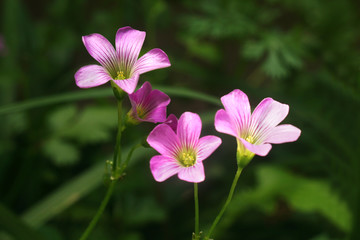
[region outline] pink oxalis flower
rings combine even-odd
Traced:
[[[179,179],[190,182],[200,182],[205,179],[204,168],[202,162],[214,152],[221,143],[221,139],[218,137],[209,135],[199,139],[202,126],[201,118],[197,114],[189,112],[184,112],[181,116],[178,122],[176,133],[168,124],[160,124],[149,134],[147,141],[151,147],[158,151],[161,155],[157,155],[151,158],[150,163],[150,169],[156,181],[161,182],[176,174],[178,174]]]
[[[142,31],[135,30],[130,27],[124,27],[117,30],[115,42],[116,50],[115,50],[112,44],[103,36],[96,33],[81,37],[88,52],[101,65],[88,65],[81,68],[75,74],[76,85],[82,88],[89,88],[101,85],[111,80],[112,80],[124,91],[130,94],[135,90],[139,79],[139,75],[146,72],[161,68],[169,67],[170,63],[167,54],[160,49],[156,48],[151,50],[138,59],[138,57],[144,41],[146,33]]]
[[[162,92],[158,90],[152,90],[151,84],[149,82],[145,82],[136,92],[129,95],[130,103],[131,101],[132,108],[128,114],[128,115],[132,122],[138,123],[139,122],[154,122],[152,123],[164,122],[166,119],[166,108],[170,102],[169,96]]]
[[[246,158],[249,162],[254,155],[266,156],[271,148],[271,144],[277,144],[296,141],[299,137],[301,133],[301,130],[294,126],[288,124],[278,125],[288,114],[289,110],[289,106],[276,101],[271,98],[267,98],[263,99],[251,114],[250,104],[247,95],[240,90],[237,89],[220,98],[225,109],[222,109],[217,112],[215,118],[215,127],[217,131],[231,135],[237,138],[238,146],[238,162],[240,153],[240,158]]]
[[[166,119],[164,123],[171,127],[174,132],[176,133],[177,129],[178,121],[177,117],[173,114],[170,114],[167,119]]]

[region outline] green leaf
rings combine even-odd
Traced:
[[[63,137],[74,139],[82,143],[91,143],[109,140],[111,136],[111,130],[116,127],[117,121],[117,113],[115,107],[88,107],[82,112],[78,114],[77,119],[73,121],[71,125],[66,126],[59,134]]]
[[[104,172],[104,162],[100,162],[100,163],[92,167],[77,177],[71,180],[66,184],[58,189],[27,211],[22,215],[22,219],[29,225],[35,228],[39,228],[41,226],[47,221],[58,214],[62,212],[62,211],[76,202],[82,197],[90,192],[100,185],[102,181]]]
[[[220,54],[215,45],[202,41],[200,41],[196,38],[189,36],[183,36],[181,39],[183,44],[185,44],[189,52],[194,55],[200,58],[210,62],[215,62],[220,59]]]
[[[245,58],[257,60],[261,58],[263,55],[265,50],[265,46],[260,42],[250,41],[245,44],[243,50],[243,55]]]
[[[70,92],[62,94],[44,97],[33,99],[29,99],[19,103],[15,103],[7,105],[0,107],[0,115],[12,113],[22,111],[24,111],[35,108],[42,107],[58,103],[73,102],[80,100],[108,97],[113,95],[111,88],[86,89],[82,89],[75,92]]]
[[[261,166],[256,169],[256,173],[258,184],[256,188],[243,191],[234,196],[232,203],[227,211],[227,216],[221,224],[219,232],[224,230],[233,224],[237,217],[250,208],[254,208],[262,211],[267,214],[272,214],[276,209],[276,204],[279,197],[287,202],[291,207],[300,212],[311,214],[317,213],[322,215],[339,229],[345,232],[350,232],[352,225],[352,215],[347,205],[344,201],[337,193],[333,191],[328,183],[324,181],[315,179],[310,179],[300,176],[295,175],[292,173],[280,168],[271,166]]]
[[[86,170],[81,174],[59,188],[32,207],[22,215],[22,219],[29,225],[35,228],[38,228],[45,224],[45,223],[59,214],[67,208],[75,203],[102,184],[104,175],[106,173],[105,168],[105,160],[102,161]],[[130,167],[143,156],[147,156],[152,153],[152,149],[147,149],[141,148],[134,152],[134,154],[129,166]],[[123,160],[125,157],[129,149],[123,149]]]
[[[284,65],[285,64],[282,64],[278,53],[275,51],[270,51],[268,56],[262,66],[262,69],[269,75],[276,78],[280,78],[286,76],[287,74],[287,70]]]
[[[3,205],[0,202],[0,224],[2,229],[5,230],[12,235],[18,240],[26,240],[30,239],[35,240],[44,240],[44,238],[38,233],[31,228],[31,224],[27,224],[19,218],[13,213]]]
[[[22,102],[16,103],[11,104],[0,107],[0,115],[8,114],[22,111],[26,111],[35,108],[47,106],[59,103],[74,102],[81,100],[110,97],[114,95],[110,87],[109,88],[87,89],[82,89],[76,92],[71,92],[58,95],[26,100]],[[187,98],[196,99],[219,105],[221,104],[219,99],[215,97],[196,91],[184,88],[172,87],[167,87],[163,86],[153,85],[153,89],[158,89],[166,93],[171,96],[174,96]]]
[[[48,121],[51,128],[55,130],[60,130],[72,122],[70,121],[75,118],[76,112],[77,110],[75,106],[73,105],[69,105],[58,109],[52,113],[51,114],[49,117]]]
[[[164,220],[166,216],[165,210],[158,205],[154,198],[146,197],[147,198],[137,199],[132,196],[125,196],[125,200],[127,204],[127,206],[126,210],[124,214],[126,216],[126,221],[131,224],[146,224],[150,222],[160,222]]]
[[[59,139],[54,138],[49,140],[45,143],[43,148],[44,152],[47,156],[53,160],[56,165],[60,166],[73,164],[79,160],[79,152],[76,147]]]

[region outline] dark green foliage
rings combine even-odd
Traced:
[[[104,1],[66,0],[44,1],[3,0],[0,4],[0,33],[6,44],[0,51],[0,239],[48,239],[55,240],[78,239],[95,213],[105,193],[107,183],[105,161],[112,158],[117,120],[115,99],[111,97],[110,84],[93,90],[78,89],[74,82],[74,74],[81,66],[95,63],[82,44],[81,36],[95,32],[103,34],[114,44],[115,32],[119,27],[128,26],[146,31],[147,35],[141,54],[155,47],[161,48],[167,53],[172,64],[170,68],[142,74],[140,84],[147,80],[159,86],[173,98],[168,111],[179,116],[184,111],[200,112],[204,123],[203,134],[215,134],[223,138],[223,144],[205,163],[206,181],[199,185],[200,209],[200,228],[206,231],[215,217],[228,190],[236,169],[235,140],[229,136],[216,133],[213,127],[213,116],[219,106],[219,98],[237,87],[248,94],[253,108],[266,96],[290,105],[290,112],[285,121],[302,129],[302,135],[296,143],[275,145],[267,157],[255,157],[243,172],[233,203],[215,233],[215,240],[238,239],[302,239],[321,240],[360,239],[360,191],[358,186],[360,167],[359,135],[360,131],[360,2],[353,0],[324,1],[320,0],[213,0],[185,1],[143,0]],[[150,149],[138,149],[101,220],[89,239],[151,240],[156,239],[190,239],[194,225],[192,185],[172,178],[163,183],[155,183],[149,169],[149,159],[156,153]],[[123,140],[124,154],[148,134],[154,125],[142,124],[125,130]]]

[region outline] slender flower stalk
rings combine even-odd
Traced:
[[[122,101],[120,100],[119,99],[117,103],[118,107],[118,127],[116,139],[114,155],[112,165],[112,170],[111,180],[117,180],[120,176],[119,169],[120,171],[121,165],[121,143],[122,131],[124,130],[123,127]]]
[[[169,67],[170,63],[167,54],[160,49],[156,48],[151,50],[138,59],[145,37],[146,33],[142,31],[135,30],[130,27],[124,27],[118,29],[115,40],[116,50],[110,42],[103,36],[96,33],[85,36],[82,39],[85,46],[90,55],[101,64],[99,65],[88,65],[81,68],[75,74],[76,85],[82,88],[89,88],[101,85],[111,80],[118,85],[121,89],[129,94],[133,93],[137,85],[140,75],[146,72],[162,68]]]
[[[123,129],[122,118],[122,100],[118,99],[117,103],[118,105],[118,128],[115,147],[113,162],[111,163],[112,169],[110,180],[110,184],[107,192],[97,212],[91,221],[89,225],[79,240],[86,240],[89,235],[93,229],[96,225],[108,203],[113,192],[116,183],[118,179],[122,174],[126,167],[121,167],[121,138]],[[128,156],[126,163],[127,164],[131,156]],[[133,151],[130,151],[129,155],[132,154]]]
[[[111,181],[106,194],[97,212],[93,218],[85,231],[82,235],[79,240],[83,240],[87,239],[90,234],[97,223],[106,207],[113,192],[115,185],[116,182],[115,181]]]
[[[217,216],[212,224],[210,229],[205,238],[205,240],[209,240],[213,231],[222,217],[224,213],[231,201],[236,187],[237,183],[242,171],[242,168],[238,167],[237,171],[236,173],[232,184],[227,198],[225,202],[225,203]]]
[[[217,131],[231,135],[237,138],[237,163],[238,167],[228,196],[224,205],[215,219],[205,239],[209,240],[211,235],[230,203],[234,193],[238,180],[243,169],[252,159],[255,155],[266,156],[271,149],[271,144],[275,144],[296,141],[301,133],[300,129],[288,124],[278,125],[287,115],[289,110],[289,106],[278,102],[270,98],[266,98],[257,106],[251,115],[250,104],[247,95],[237,89],[222,97],[221,100],[225,109],[222,109],[217,112],[215,118],[215,127]]]
[[[195,239],[199,239],[200,238],[199,223],[199,208],[198,191],[198,184],[196,183],[194,183],[194,196],[195,212]]]

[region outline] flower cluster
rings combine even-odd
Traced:
[[[101,65],[88,65],[81,68],[75,74],[76,84],[82,88],[88,88],[98,86],[111,81],[117,85],[121,90],[127,93],[131,104],[131,109],[127,115],[128,122],[135,124],[143,122],[161,123],[152,130],[147,139],[148,144],[161,154],[150,159],[150,168],[155,180],[161,182],[176,174],[182,180],[196,183],[205,180],[203,161],[211,155],[221,144],[221,138],[211,135],[200,138],[202,123],[200,118],[196,113],[184,112],[178,120],[172,113],[166,118],[166,108],[170,102],[170,98],[164,93],[158,90],[153,90],[150,83],[146,82],[135,92],[140,74],[153,70],[171,66],[167,55],[160,48],[153,49],[138,59],[145,37],[145,32],[136,30],[129,27],[123,27],[117,31],[115,41],[116,50],[106,38],[99,34],[92,34],[83,37],[83,42],[88,52]],[[301,133],[300,129],[288,124],[278,125],[288,114],[289,106],[278,102],[270,98],[265,98],[255,109],[252,114],[247,95],[240,90],[236,89],[220,99],[225,109],[220,109],[215,116],[215,129],[219,132],[231,135],[235,137],[238,145],[237,150],[237,163],[241,169],[246,166],[255,155],[266,156],[271,148],[271,144],[275,144],[296,141]]]

